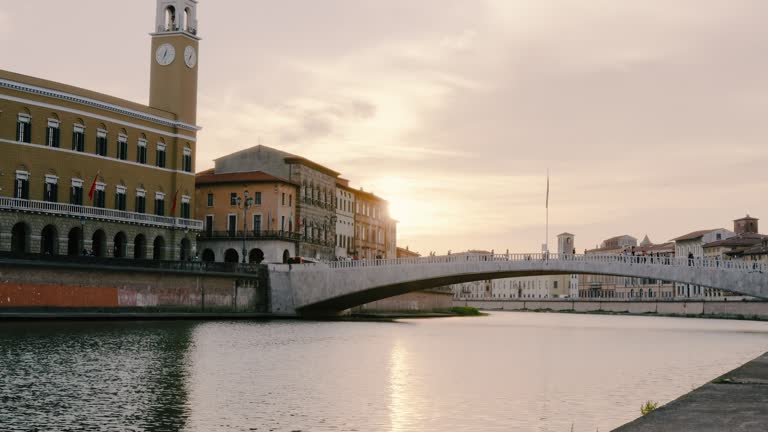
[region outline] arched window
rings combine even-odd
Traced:
[[[176,15],[176,11],[174,6],[168,6],[165,11],[165,31],[172,31],[178,29]]]
[[[192,30],[191,29],[191,12],[189,8],[188,7],[184,9],[183,26],[183,30],[188,31]]]

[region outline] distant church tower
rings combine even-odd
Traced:
[[[152,63],[150,81],[150,92],[149,105],[154,108],[177,114],[177,120],[192,125],[196,125],[198,74],[198,50],[200,38],[198,36],[197,7],[198,0],[157,0],[157,14],[155,31],[152,35]]]
[[[574,239],[574,235],[566,232],[558,235],[558,254],[563,255],[573,255],[575,250]]]

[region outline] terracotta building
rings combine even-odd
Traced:
[[[198,241],[201,260],[208,262],[246,262],[250,263],[283,262],[296,255],[296,245],[300,237],[296,229],[296,199],[299,189],[298,185],[286,179],[279,178],[260,171],[215,174],[214,168],[196,175],[196,214],[205,219],[205,227]]]
[[[97,256],[166,259],[191,259],[195,254],[195,232],[203,227],[194,214],[194,165],[198,127],[196,121],[198,63],[197,2],[192,0],[158,0],[155,32],[151,36],[150,105],[139,104],[89,90],[0,70],[0,190],[0,252],[80,255],[84,250]]]

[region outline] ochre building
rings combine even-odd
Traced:
[[[148,106],[72,86],[0,70],[0,191],[0,251],[20,254],[83,255],[165,260],[192,259],[196,253],[195,239],[203,224],[194,215],[196,124],[198,49],[196,0],[157,0],[157,26],[151,36],[151,80]]]

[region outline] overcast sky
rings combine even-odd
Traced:
[[[299,154],[343,173],[352,183],[390,199],[393,216],[399,219],[399,244],[423,253],[474,248],[536,252],[544,241],[546,170],[551,169],[550,232],[552,246],[559,231],[575,233],[578,251],[622,233],[661,242],[693,230],[721,227],[732,229],[732,219],[746,215],[768,218],[768,132],[768,1],[757,0],[200,0],[199,15],[201,37],[199,123],[205,128],[198,137],[197,170],[209,168],[216,157],[261,143]],[[148,100],[150,33],[154,25],[155,0],[0,0],[0,68],[76,85],[144,103]]]

